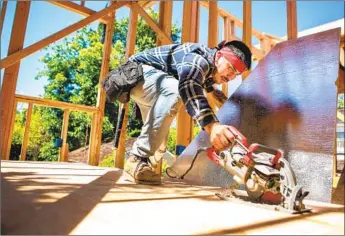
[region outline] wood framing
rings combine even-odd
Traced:
[[[213,47],[217,46],[218,42],[218,2],[216,1],[212,1],[210,2],[209,3],[209,10],[208,29],[208,45],[209,47]]]
[[[160,28],[171,38],[172,15],[173,3],[172,1],[171,1],[161,1],[159,4],[159,21],[158,23]],[[165,153],[160,151],[162,150],[166,150],[167,145],[168,141],[168,136],[170,135],[167,135],[164,139],[157,151],[155,153],[155,157],[159,157],[155,159],[159,159],[160,154],[161,155]],[[157,174],[162,174],[162,168],[163,158],[160,158],[160,160],[157,164],[156,171]],[[157,46],[159,46],[163,45],[163,43],[157,36]]]
[[[2,1],[1,11],[0,20],[0,36],[1,38],[3,26],[6,13],[7,5],[8,1],[6,0],[7,1]]]
[[[84,6],[84,4],[82,4],[80,5],[71,1],[47,1],[50,3],[65,9],[76,13],[85,16],[89,16],[94,14],[98,12]],[[99,21],[105,24],[108,22],[109,18],[108,16],[104,16],[104,17],[99,18]],[[81,1],[81,3],[85,3],[85,1]]]
[[[212,1],[210,2],[209,3],[209,10],[208,29],[208,46],[212,48],[218,45],[218,2],[216,1]],[[215,113],[217,110],[217,104],[214,98],[208,93],[206,96],[209,104]]]
[[[62,162],[68,162],[68,157],[67,140],[68,126],[69,120],[69,116],[70,112],[67,108],[64,112],[63,119],[62,130],[61,132],[62,146],[60,150],[60,154],[59,161]]]
[[[125,113],[121,129],[121,133],[119,141],[119,145],[116,151],[115,152],[115,167],[123,169],[124,165],[125,149],[125,145],[127,129],[128,117],[129,106],[127,102],[126,104],[120,104],[119,110],[120,112],[124,106],[125,110]],[[133,4],[131,8],[129,19],[129,24],[127,38],[126,59],[127,59],[132,55],[134,54],[136,41],[137,28],[138,18],[138,14],[136,10],[133,9],[136,7],[132,7],[136,4]]]
[[[170,34],[171,36],[172,17],[172,12],[173,2],[171,1],[162,1],[158,4],[160,4],[159,11],[159,22],[158,24],[159,26],[165,34],[169,36],[170,40],[171,38]],[[157,46],[159,46],[163,45],[163,43],[157,36]]]
[[[159,40],[163,41],[164,44],[171,44],[172,42],[172,40],[170,38],[159,26],[146,12],[138,3],[134,2],[132,4],[132,9],[142,17],[152,29],[153,30],[157,33],[157,38],[158,36]]]
[[[34,97],[23,95],[15,95],[15,98],[18,102],[31,103],[44,106],[49,107],[64,109],[69,109],[75,111],[85,112],[90,113],[94,113],[98,111],[99,110],[95,107],[77,104],[74,104],[66,102],[51,100]]]
[[[200,13],[200,2],[196,1],[184,1],[183,10],[182,35],[182,43],[187,42],[196,42],[198,41]],[[185,107],[181,107],[176,117],[177,121],[176,134],[176,153],[178,157],[184,149],[191,141],[193,137],[193,121],[191,117],[186,111]]]
[[[229,41],[232,40],[235,35],[235,23],[234,21],[230,19],[231,18],[227,16],[223,18],[224,20],[224,28],[223,33],[224,31],[224,36],[223,36],[225,40]]]
[[[249,48],[253,48],[252,45],[252,2],[250,1],[243,1],[243,31],[242,40]],[[247,71],[242,74],[242,80],[245,80],[249,74],[251,72]]]
[[[1,151],[1,159],[9,159],[9,153],[10,143],[12,138],[12,134],[11,130],[15,109],[14,105],[15,101],[14,97],[17,83],[18,74],[20,66],[20,62],[17,62],[6,68],[4,72],[3,83],[1,89]],[[8,55],[12,55],[23,48],[24,40],[29,12],[31,3],[30,1],[26,2],[18,2],[17,3],[10,41],[8,51]]]
[[[234,21],[235,26],[240,27],[238,28],[243,28],[243,24],[241,20],[228,12],[225,10],[219,7],[218,8],[218,12],[221,17],[228,17],[232,20]],[[262,39],[260,38],[264,37],[262,33],[257,30],[253,28],[252,29],[252,34],[259,39]],[[200,1],[200,4],[205,7],[208,8],[209,8],[209,3],[213,2],[212,1],[208,2],[209,1]],[[244,2],[246,2],[245,0]]]
[[[0,69],[6,68],[11,65],[15,63],[37,51],[62,38],[87,25],[109,13],[114,11],[119,8],[125,5],[128,2],[120,2],[112,5],[78,22],[54,34],[49,36],[44,39],[29,46],[15,53],[14,53],[0,61]]]
[[[32,103],[29,103],[28,106],[26,117],[25,127],[24,131],[24,135],[21,150],[20,159],[21,161],[25,161],[26,160],[27,144],[28,146],[29,135],[31,119],[32,115],[33,105]]]
[[[92,165],[98,165],[100,156],[100,150],[102,134],[102,127],[104,115],[105,103],[105,93],[104,89],[100,86],[98,86],[98,90],[97,101],[96,107],[98,108],[98,112],[93,115],[93,119],[90,136],[90,143],[88,164]],[[110,56],[112,48],[112,41],[114,30],[113,23],[115,20],[115,14],[113,11],[110,15],[110,19],[106,25],[105,39],[104,43],[103,54],[101,69],[99,80],[99,82],[102,82],[109,71]]]
[[[8,160],[10,158],[10,154],[12,139],[13,132],[14,126],[16,115],[17,106],[17,102],[15,100],[14,105],[14,107],[10,124],[10,128],[9,131],[10,135],[8,141],[7,139],[7,144],[5,148],[6,148],[5,153],[1,152],[1,158],[4,159]],[[5,145],[5,143],[2,144]],[[3,140],[2,141],[3,143]]]
[[[298,37],[297,26],[297,10],[296,1],[294,0],[288,0],[286,1],[287,17],[287,31],[288,40],[295,39]]]

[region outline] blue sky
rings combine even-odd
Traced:
[[[43,1],[32,1],[24,47],[26,47],[72,24],[84,18],[77,14]],[[344,18],[344,1],[297,1],[298,29],[300,31],[336,20]],[[287,31],[286,22],[286,5],[285,1],[254,1],[252,5],[252,10],[253,14],[252,23],[254,28],[260,31],[280,36],[285,36]],[[17,93],[33,96],[38,96],[43,94],[46,81],[43,79],[37,81],[34,78],[44,65],[38,61],[44,55],[44,51],[39,51],[22,60],[17,85]],[[3,31],[1,37],[1,59],[6,58],[11,33],[16,3],[15,1],[9,1],[6,14]],[[218,5],[222,8],[227,10],[237,17],[242,19],[242,1],[219,1]],[[200,43],[207,44],[208,18],[208,11],[202,6],[200,16],[200,32],[199,39]],[[182,1],[175,1],[173,7],[173,23],[182,26]],[[85,6],[97,11],[105,7],[107,1],[87,1]],[[129,11],[125,6],[116,12],[116,18],[128,17]],[[97,27],[97,22],[90,25],[90,27]],[[1,78],[3,78],[3,70],[1,70]],[[154,8],[158,10],[158,3]],[[241,36],[240,29],[237,36]],[[220,29],[222,26],[222,22],[220,22]]]

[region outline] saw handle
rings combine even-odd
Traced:
[[[268,153],[274,155],[274,156],[270,161],[273,165],[277,165],[279,161],[280,157],[284,156],[283,155],[283,151],[281,150],[272,148],[261,144],[255,143],[252,143],[248,149],[251,153],[254,153],[254,151],[260,151]]]
[[[211,147],[212,148],[208,148],[206,151],[208,158],[212,161],[218,165],[220,165],[220,158],[217,154],[217,150],[215,148]]]
[[[235,142],[239,142],[245,146],[245,147],[249,147],[248,146],[247,138],[234,127],[233,126],[229,126],[228,129],[233,135],[235,138]]]

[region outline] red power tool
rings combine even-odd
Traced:
[[[294,172],[289,163],[283,156],[283,151],[265,146],[260,144],[254,143],[248,146],[247,139],[235,128],[230,125],[229,129],[235,137],[234,141],[229,149],[219,152],[213,148],[208,148],[206,151],[210,160],[226,169],[233,177],[238,186],[244,185],[248,196],[252,201],[279,205],[279,207],[291,213],[297,213],[309,211],[303,203],[303,199],[310,193],[306,191],[302,191],[302,187],[296,184],[296,180]]]

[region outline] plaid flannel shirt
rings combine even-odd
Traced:
[[[179,80],[179,92],[189,115],[203,128],[208,124],[218,121],[207,100],[204,93],[204,85],[205,79],[209,78],[214,69],[214,59],[217,49],[209,48],[197,43],[187,43],[183,44],[174,44],[153,48],[136,54],[129,58],[129,60],[152,66],[157,69],[161,70],[173,76]]]

